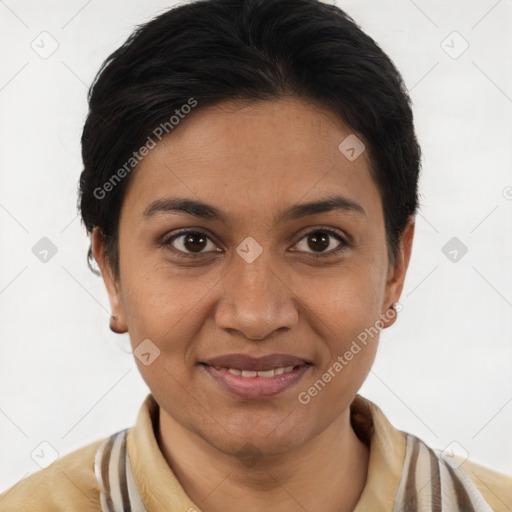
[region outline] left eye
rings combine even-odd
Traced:
[[[338,233],[327,229],[318,229],[307,234],[300,240],[297,246],[304,242],[305,246],[311,248],[316,255],[321,256],[327,256],[335,254],[344,249],[349,244]],[[337,240],[339,244],[333,243],[333,239]],[[305,252],[310,252],[306,250]]]

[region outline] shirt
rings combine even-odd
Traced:
[[[155,433],[158,428],[159,406],[150,392],[139,409],[135,425],[63,456],[47,467],[26,477],[0,495],[0,511],[5,512],[94,512],[114,510],[115,503],[125,501],[119,510],[157,512],[200,512],[201,508],[188,497],[160,450]],[[448,463],[444,462],[439,451],[435,452],[414,436],[393,427],[377,405],[357,394],[351,405],[351,423],[359,438],[370,445],[370,454],[366,484],[354,512],[406,512],[429,510],[491,510],[503,512],[512,510],[512,478],[459,457],[447,457]]]

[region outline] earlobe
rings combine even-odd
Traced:
[[[394,324],[397,318],[398,314],[402,309],[402,305],[397,301],[389,306],[387,310],[381,315],[381,319],[383,324],[383,328],[387,328]]]
[[[111,315],[109,325],[110,330],[115,333],[120,334],[126,333],[128,329],[124,326],[120,326],[119,319],[117,315]]]
[[[105,250],[104,237],[99,227],[95,227],[92,234],[92,249],[94,257],[100,269],[101,273],[108,295],[112,313],[110,320],[109,327],[113,332],[121,334],[127,332],[127,327],[124,317],[124,313],[120,297],[120,290],[109,263],[105,255]]]

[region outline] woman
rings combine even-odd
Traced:
[[[443,455],[412,435],[394,429],[377,406],[357,394],[375,359],[380,330],[395,323],[413,241],[420,157],[409,100],[398,71],[380,48],[339,9],[314,0],[220,0],[189,3],[168,11],[140,28],[104,63],[90,91],[89,112],[82,138],[84,168],[79,185],[82,219],[92,239],[89,255],[100,267],[112,309],[111,330],[129,334],[136,363],[151,392],[141,406],[136,425],[65,456],[2,495],[3,510],[203,511],[208,512],[239,510],[322,511],[509,510],[511,479],[472,463]]]

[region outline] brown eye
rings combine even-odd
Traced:
[[[205,248],[207,241],[207,237],[200,233],[190,233],[185,235],[183,239],[183,246],[188,250],[192,252],[201,252]]]
[[[177,256],[192,257],[196,254],[202,254],[210,252],[217,252],[215,245],[205,233],[194,231],[184,231],[174,235],[167,240],[163,242],[163,246],[168,246]]]
[[[303,248],[298,250],[303,250],[312,254],[322,256],[329,256],[335,254],[344,249],[349,245],[338,233],[331,230],[323,229],[318,229],[307,234],[301,239],[297,245],[298,246],[302,245]]]
[[[175,234],[161,243],[179,257],[193,257],[223,251],[218,249],[209,236],[202,232],[188,230]],[[298,242],[297,246],[303,246],[299,251],[308,253],[316,257],[329,256],[333,256],[345,250],[349,245],[343,237],[335,231],[327,229],[318,229],[307,234]]]
[[[330,243],[330,235],[324,232],[320,231],[308,236],[308,246],[315,251],[319,250],[319,251],[323,252],[326,248],[327,249]]]

